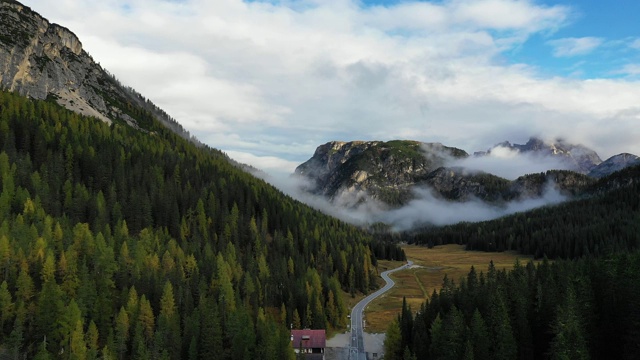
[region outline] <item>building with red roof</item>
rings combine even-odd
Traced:
[[[312,360],[324,360],[324,356],[326,344],[326,330],[315,330],[305,329],[303,330],[291,330],[291,342],[295,352],[305,354],[305,359]]]

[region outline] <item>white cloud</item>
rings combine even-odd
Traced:
[[[628,75],[635,76],[640,75],[640,64],[627,64],[617,71],[615,72],[618,74]]]
[[[635,38],[629,45],[630,47],[634,49],[639,49],[640,51],[640,38]]]
[[[295,169],[299,164],[298,162],[284,160],[280,158],[272,156],[257,156],[249,153],[234,151],[228,151],[227,155],[239,162],[250,165],[258,169],[270,172],[280,173],[289,175],[293,173]]]
[[[490,30],[535,32],[540,30],[556,28],[566,22],[571,9],[561,6],[548,7],[537,5],[530,1],[492,0],[467,1],[462,0],[453,0],[440,3],[420,2],[416,1],[402,2],[393,6],[377,6],[365,12],[368,25],[386,30],[419,30],[444,33],[462,29],[472,30]]]
[[[538,5],[532,2],[528,1],[494,0],[482,0],[478,1],[452,1],[455,17],[461,22],[465,23],[470,22],[482,28],[489,28],[499,30],[513,30],[533,32],[548,29],[554,29],[566,21],[568,16],[569,10],[562,6],[547,7]]]
[[[546,42],[554,48],[553,55],[557,57],[570,57],[583,55],[587,55],[603,44],[603,39],[595,37],[583,37],[579,38],[562,38]]]
[[[574,11],[564,6],[546,6],[532,0],[488,0],[402,1],[395,5],[366,7],[358,0],[244,2],[237,0],[204,1],[122,0],[91,1],[75,0],[25,0],[26,4],[54,22],[59,22],[78,34],[88,52],[108,70],[168,112],[203,142],[231,153],[284,159],[300,163],[309,158],[317,145],[333,140],[412,138],[428,142],[437,141],[473,152],[504,140],[519,141],[540,134],[594,146],[603,158],[623,151],[640,153],[640,134],[633,113],[640,97],[640,82],[629,80],[546,78],[526,64],[507,64],[500,55],[523,45],[533,34],[549,34],[565,24]],[[583,44],[565,52],[586,51]]]
[[[432,188],[413,188],[414,199],[401,208],[391,208],[371,198],[365,193],[356,193],[344,192],[331,202],[325,197],[311,194],[301,189],[310,187],[309,181],[297,176],[286,176],[282,174],[273,175],[259,172],[255,175],[273,184],[287,194],[319,210],[353,224],[365,226],[380,222],[390,225],[396,231],[408,230],[429,225],[444,225],[453,224],[464,221],[485,221],[544,206],[557,204],[567,199],[557,190],[553,182],[546,183],[542,195],[537,198],[523,198],[500,204],[490,204],[474,198],[468,201],[462,202],[448,201],[434,194]]]
[[[553,169],[570,169],[569,164],[557,157],[541,156],[534,153],[520,153],[519,151],[505,147],[498,146],[491,149],[490,153],[484,156],[471,156],[467,158],[451,161],[447,166],[462,167],[471,171],[481,171],[496,175],[510,180],[514,180],[519,177],[526,174],[538,173]]]
[[[542,196],[534,199],[524,199],[511,202],[501,206],[487,204],[477,199],[465,202],[449,202],[435,197],[430,189],[420,189],[414,190],[417,198],[402,208],[381,212],[374,214],[374,218],[392,225],[397,230],[406,230],[425,225],[444,225],[453,224],[464,221],[474,222],[494,219],[515,213],[522,212],[543,206],[557,204],[567,199],[554,188],[554,183],[547,183]]]

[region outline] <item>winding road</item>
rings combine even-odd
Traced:
[[[393,287],[396,283],[388,276],[393,272],[409,268],[414,263],[409,260],[406,264],[397,268],[385,271],[381,275],[386,283],[384,287],[369,295],[354,306],[351,312],[351,345],[349,351],[349,360],[366,360],[366,353],[364,349],[363,326],[363,312],[366,306],[372,301]]]

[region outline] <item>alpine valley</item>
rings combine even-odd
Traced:
[[[14,0],[0,0],[0,359],[247,359],[292,360],[306,356],[295,352],[291,329],[322,329],[331,335],[348,329],[351,301],[380,288],[379,265],[403,267],[394,274],[418,270],[403,266],[407,258],[400,242],[432,247],[445,244],[463,244],[468,250],[517,252],[537,258],[539,263],[514,264],[513,270],[498,270],[489,263],[486,273],[473,269],[461,280],[444,278],[441,290],[421,299],[420,309],[397,305],[398,317],[389,323],[383,359],[635,359],[640,352],[640,169],[638,156],[623,153],[604,161],[585,146],[533,138],[523,145],[504,143],[472,155],[456,147],[413,141],[330,142],[319,147],[313,157],[296,170],[311,192],[351,209],[374,202],[394,211],[398,220],[425,190],[437,203],[453,205],[456,213],[477,202],[499,208],[556,193],[565,201],[484,221],[449,221],[447,226],[435,226],[424,213],[410,231],[393,231],[389,226],[358,227],[329,216],[281,192],[209,144],[200,143],[164,111],[102,68],[83,48],[82,41],[69,29],[49,22],[34,10]],[[555,166],[513,178],[482,167],[487,159],[519,157]]]

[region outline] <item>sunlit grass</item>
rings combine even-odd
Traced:
[[[445,274],[457,283],[460,277],[466,277],[471,267],[475,267],[477,272],[484,271],[485,273],[491,259],[497,269],[512,268],[517,258],[524,264],[533,258],[512,252],[494,253],[464,250],[464,246],[456,245],[450,245],[438,246],[431,249],[425,247],[408,245],[403,247],[408,259],[413,261],[415,266],[411,269],[397,272],[391,275],[396,283],[395,287],[370,304],[365,311],[366,331],[372,333],[385,331],[388,324],[399,312],[402,306],[403,295],[414,312],[431,295],[433,291],[440,288]],[[378,264],[380,271],[399,266],[403,263],[380,260]]]

